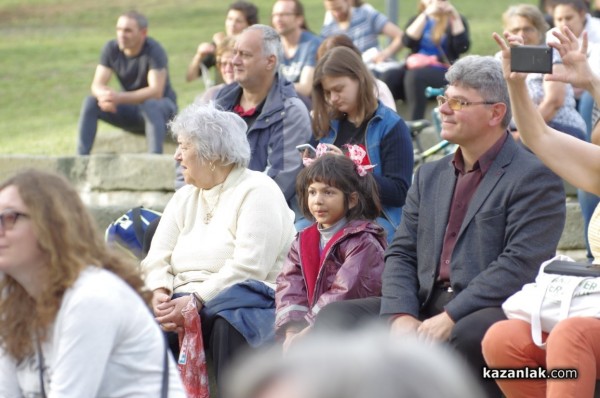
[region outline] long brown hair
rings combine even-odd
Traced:
[[[10,186],[16,187],[22,200],[27,207],[38,241],[39,248],[46,255],[46,268],[44,278],[44,287],[37,298],[32,298],[15,279],[7,275],[0,279],[0,344],[10,356],[19,362],[33,352],[32,336],[38,335],[44,341],[50,325],[54,322],[65,292],[74,284],[82,270],[88,266],[93,266],[112,271],[127,283],[149,304],[151,295],[145,288],[137,266],[124,257],[108,249],[95,222],[75,190],[65,178],[57,174],[36,170],[25,170],[11,177],[0,184],[0,191]]]
[[[449,22],[448,14],[444,13],[442,14],[435,14],[434,16],[430,17],[435,21],[435,25],[432,32],[431,36],[432,40],[435,44],[440,45],[441,41],[445,35]],[[419,1],[418,8],[418,12],[421,13],[425,11],[426,5],[420,0]]]
[[[325,97],[322,81],[324,77],[348,77],[359,82],[357,105],[358,117],[361,122],[375,111],[378,105],[377,98],[375,95],[374,80],[360,57],[352,49],[345,47],[335,47],[325,53],[316,65],[313,81],[313,91],[312,95],[313,107],[313,113],[312,126],[314,135],[318,139],[322,138],[328,133],[331,120],[343,117],[342,113],[338,111],[330,105]]]

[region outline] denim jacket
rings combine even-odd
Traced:
[[[307,108],[298,97],[292,84],[280,75],[276,74],[275,79],[265,101],[262,111],[247,132],[248,139],[252,154],[248,168],[252,170],[263,171],[273,178],[283,192],[288,203],[295,193],[295,185],[296,177],[302,167],[302,161],[295,146],[308,142],[311,135],[311,127],[309,114]],[[236,82],[225,86],[217,93],[216,102],[226,110],[233,111],[234,106],[237,105],[242,92],[242,87]]]
[[[373,174],[377,183],[382,206],[383,215],[396,229],[400,223],[402,209],[411,183],[414,164],[414,156],[411,136],[409,130],[404,121],[396,112],[379,102],[378,107],[374,115],[368,122],[365,133],[365,146],[370,162],[374,165]],[[335,142],[340,123],[339,120],[333,120],[328,135],[320,139],[319,142],[332,144]]]

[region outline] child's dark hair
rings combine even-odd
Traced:
[[[303,169],[299,174],[296,181],[296,190],[299,206],[304,216],[310,220],[314,220],[308,205],[308,186],[314,182],[320,182],[341,190],[344,194],[344,206],[346,210],[346,217],[347,221],[358,219],[375,219],[380,215],[381,207],[377,186],[374,178],[370,172],[361,177],[357,172],[354,162],[345,156],[330,154],[325,154],[316,159],[313,163]],[[358,202],[353,208],[348,210],[350,195],[354,192],[358,192]]]

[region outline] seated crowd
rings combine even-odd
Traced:
[[[242,0],[229,6],[224,29],[209,43],[201,43],[187,70],[187,81],[206,75],[215,64],[219,84],[179,111],[170,81],[166,53],[160,44],[147,36],[147,19],[136,11],[120,15],[117,22],[117,38],[106,43],[81,112],[78,154],[90,154],[100,120],[146,136],[150,153],[160,153],[167,130],[176,141],[177,190],[147,234],[148,250],[140,264],[130,264],[105,247],[76,192],[65,179],[50,173],[25,170],[0,185],[0,397],[30,396],[133,396],[141,381],[146,396],[184,396],[188,383],[175,372],[185,326],[183,310],[191,300],[199,311],[203,341],[216,387],[210,396],[259,398],[360,397],[592,397],[600,371],[600,319],[568,318],[544,336],[545,350],[533,344],[530,323],[506,318],[502,302],[535,279],[541,264],[554,256],[566,221],[565,180],[589,194],[600,195],[600,112],[596,105],[588,128],[575,103],[585,94],[600,104],[600,76],[597,72],[594,21],[583,0],[551,0],[554,29],[550,30],[541,10],[526,4],[510,6],[503,15],[504,34],[492,33],[500,52],[495,55],[465,55],[471,43],[467,21],[448,0],[418,0],[419,10],[403,31],[370,5],[358,0],[324,0],[324,21],[320,36],[309,32],[300,0],[278,0],[273,3],[271,26],[258,24],[258,8]],[[394,99],[407,101],[411,120],[424,118],[426,85],[446,88],[437,98],[442,138],[456,145],[456,151],[415,168],[410,130],[395,109]],[[553,48],[556,61],[547,75],[511,72],[511,47],[544,43]],[[484,379],[481,369],[538,367],[578,369],[579,378],[570,380]],[[600,207],[588,217],[590,253],[600,254]],[[411,54],[401,63],[394,57],[405,46]],[[118,76],[122,92],[109,87],[112,74]],[[373,342],[359,329],[374,324],[368,335],[382,337]],[[390,38],[387,48],[378,47],[379,34]]]

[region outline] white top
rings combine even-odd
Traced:
[[[588,33],[588,58],[593,65],[597,65],[598,60],[600,57],[600,19],[593,17],[589,14],[586,14],[586,19],[583,30]],[[560,30],[556,27],[554,27],[546,32],[546,43],[554,42],[558,42],[558,39],[551,33]],[[583,38],[581,34],[578,38],[580,45]],[[552,54],[556,57],[557,53]]]
[[[94,267],[89,267],[82,272],[73,286],[66,291],[60,308],[47,340],[42,344],[45,390],[48,398],[108,397],[113,398],[160,397],[164,364],[165,339],[144,301],[121,279],[111,272]],[[0,398],[37,397],[41,393],[37,352],[19,364],[0,350]],[[169,398],[186,397],[175,362],[169,353]]]
[[[375,79],[375,83],[377,90],[376,94],[378,98],[382,103],[390,108],[395,111],[397,111],[396,103],[390,90],[386,83],[378,79]]]
[[[204,301],[209,301],[225,288],[248,279],[261,280],[273,287],[295,235],[294,213],[289,209],[279,186],[266,174],[241,168],[234,168],[224,182],[208,190],[202,190],[192,185],[186,185],[175,192],[165,209],[152,241],[150,251],[141,264],[146,276],[146,284],[152,290],[163,288],[175,293],[188,293],[197,292]],[[204,219],[207,211],[214,210],[210,223],[205,224]]]

